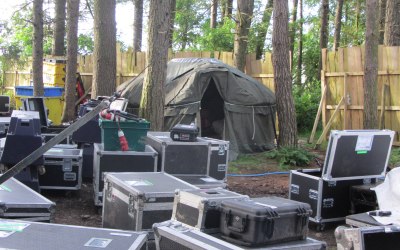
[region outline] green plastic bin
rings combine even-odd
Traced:
[[[105,120],[99,118],[99,123],[101,130],[101,137],[105,152],[106,151],[120,151],[121,149],[120,143],[118,135],[118,129],[121,128],[128,142],[129,151],[145,151],[145,141],[148,131],[150,127],[150,123],[144,119],[121,121],[119,123],[119,127],[117,121],[113,121]]]

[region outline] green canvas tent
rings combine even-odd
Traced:
[[[247,153],[264,151],[274,148],[275,130],[275,96],[273,92],[257,81],[240,71],[215,59],[193,58],[172,59],[168,64],[165,91],[164,130],[169,131],[176,123],[187,124],[194,122],[200,127],[201,135],[230,141],[230,158],[235,159],[238,153]],[[120,85],[117,89],[129,102],[129,107],[139,109],[144,73]]]

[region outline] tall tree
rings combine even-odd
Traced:
[[[66,0],[55,0],[55,15],[54,32],[53,30],[54,36],[52,50],[52,54],[55,56],[63,56],[64,54],[64,47],[65,25],[65,19],[66,15],[65,10],[66,4]]]
[[[212,29],[216,28],[217,20],[218,1],[219,0],[212,0],[211,11],[210,28]]]
[[[92,97],[103,96],[108,96],[112,95],[116,87],[116,25],[115,16],[116,0],[110,0],[104,1],[102,0],[94,0],[94,33],[93,72],[92,93]]]
[[[299,0],[299,26],[298,45],[297,69],[296,74],[296,84],[300,86],[302,82],[302,74],[303,54],[303,0]]]
[[[296,28],[297,14],[298,4],[298,0],[293,0],[293,7],[291,17],[291,23],[289,27],[290,44],[291,60],[291,65],[293,65],[294,50],[295,38]]]
[[[33,5],[33,46],[33,51],[32,74],[33,82],[34,86],[33,91],[34,96],[44,96],[43,75],[43,0],[34,0]]]
[[[327,48],[329,35],[328,29],[329,15],[329,0],[321,0],[321,20],[320,39],[320,50],[318,72],[318,79],[320,79],[320,76],[322,68],[322,54],[321,52],[323,48]]]
[[[387,0],[379,0],[379,36],[379,44],[383,44],[384,42],[385,25],[386,11],[386,4]]]
[[[172,49],[173,43],[173,39],[174,29],[176,13],[176,0],[171,0],[171,10],[170,21],[169,38],[169,48]]]
[[[400,44],[400,0],[387,0],[386,8],[385,29],[384,40],[384,44],[388,46],[399,46]]]
[[[142,40],[143,20],[143,0],[134,0],[134,13],[133,32],[133,49],[136,53],[136,51],[141,51],[142,44]]]
[[[237,0],[236,29],[234,43],[234,64],[239,70],[244,71],[245,67],[248,38],[249,31],[253,13],[254,4],[254,0]]]
[[[365,50],[364,77],[364,101],[363,124],[364,129],[378,129],[377,102],[377,96],[378,66],[378,42],[379,38],[378,27],[378,7],[377,0],[367,0],[366,15],[366,27]]]
[[[334,40],[334,49],[335,51],[339,48],[340,44],[340,38],[342,22],[341,23],[342,16],[342,12],[344,0],[338,0],[337,3],[335,17],[335,21]]]
[[[150,121],[152,130],[160,131],[163,129],[165,96],[164,88],[164,84],[166,80],[166,76],[169,36],[169,27],[171,0],[150,0],[148,43],[148,50],[146,56],[148,66],[145,71],[142,94],[140,105],[140,115]]]
[[[289,47],[288,15],[288,1],[283,1],[279,0],[274,2],[273,15],[273,32],[272,36],[273,54],[272,60],[274,71],[274,78],[275,92],[277,103],[277,111],[279,127],[279,131],[278,146],[297,146],[297,127],[294,102],[292,94],[292,81],[289,63],[290,62]]]
[[[67,34],[67,64],[66,73],[65,96],[65,104],[64,102],[62,121],[67,122],[73,120],[75,117],[75,101],[76,85],[77,77],[76,79],[77,65],[78,41],[78,31],[79,9],[79,4],[80,0],[68,0],[67,7],[67,13],[68,17],[67,26],[68,27]]]
[[[258,28],[258,32],[256,40],[256,50],[255,48],[256,55],[256,59],[260,59],[262,55],[264,52],[264,47],[266,36],[269,26],[273,8],[273,0],[269,0],[265,7],[263,14],[261,25]]]

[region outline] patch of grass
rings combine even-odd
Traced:
[[[302,148],[286,147],[281,147],[283,148],[273,150],[265,153],[266,158],[275,159],[279,162],[279,167],[283,170],[288,170],[292,167],[303,167],[309,165],[311,161],[315,158],[315,155]]]
[[[389,164],[391,167],[395,167],[400,166],[400,148],[398,147],[393,147],[391,151],[390,159],[389,160]]]
[[[245,154],[243,155],[239,155],[239,157],[234,161],[230,162],[229,167],[229,172],[234,173],[238,173],[242,171],[240,170],[247,169],[255,169],[259,168],[259,166],[263,164],[263,160],[260,156],[260,154]]]

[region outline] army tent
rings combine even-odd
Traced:
[[[165,91],[164,130],[167,131],[177,124],[189,124],[194,122],[199,126],[201,135],[230,141],[230,149],[231,159],[236,157],[238,153],[260,152],[274,148],[275,130],[275,96],[273,92],[259,82],[240,71],[215,59],[193,58],[172,59],[168,64]],[[120,85],[117,90],[121,92],[122,96],[128,99],[130,108],[139,108],[144,74],[138,76]]]

